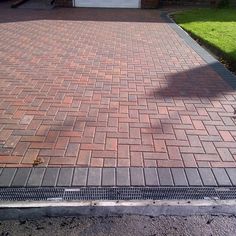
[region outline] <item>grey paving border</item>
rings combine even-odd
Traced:
[[[221,63],[205,49],[201,46],[185,31],[179,26],[169,17],[169,13],[167,12],[162,12],[161,16],[174,31],[184,40],[186,44],[192,48],[206,63],[208,63],[211,68],[216,72],[234,89],[236,89],[236,76],[233,74]]]
[[[96,168],[62,167],[63,168],[50,167],[24,168],[20,167],[18,168],[3,168],[3,169],[0,175],[0,187],[151,187],[155,186],[172,187],[223,187],[236,186],[236,168],[144,168],[136,167],[124,168],[120,167],[114,168]]]

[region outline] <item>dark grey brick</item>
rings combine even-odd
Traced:
[[[157,171],[158,169],[158,174],[161,187],[162,186],[172,186],[174,185],[171,173],[170,168],[158,168]]]
[[[115,168],[103,168],[102,181],[102,186],[115,186]]]
[[[232,185],[228,176],[224,168],[213,168],[212,170],[216,179],[216,180],[218,184],[218,185],[223,186],[232,186]]]
[[[130,179],[129,168],[117,168],[116,171],[116,176],[117,186],[130,186]]]
[[[18,168],[16,172],[15,176],[12,182],[11,186],[18,187],[27,185],[26,184],[31,171],[31,168]]]
[[[88,177],[87,185],[90,186],[101,186],[101,180],[102,172],[102,168],[89,168]]]
[[[144,177],[143,168],[130,167],[132,168],[130,168],[131,184],[133,186],[144,186],[145,184]]]
[[[72,182],[72,186],[86,186],[87,182],[88,168],[75,168],[74,174]]]
[[[174,185],[177,186],[188,186],[188,184],[185,173],[183,168],[172,168],[171,171],[172,171],[172,175],[174,180]]]
[[[144,172],[145,180],[147,186],[157,186],[159,185],[159,181],[157,173],[157,169],[155,168],[144,168]]]
[[[74,168],[61,168],[59,174],[57,184],[57,186],[66,187],[72,186],[71,185],[72,179]]]
[[[28,179],[27,186],[38,187],[36,186],[41,186],[41,183],[44,175],[45,169],[46,168],[33,168],[31,171],[31,173]]]
[[[6,187],[10,186],[15,174],[17,169],[15,168],[4,168],[2,171],[1,175],[0,176],[0,186],[2,187]]]
[[[226,171],[233,185],[236,186],[236,168],[226,168]]]
[[[210,168],[200,168],[198,169],[204,186],[217,186],[217,184],[214,176]]]
[[[44,178],[43,179],[42,186],[48,186],[48,187],[52,186],[56,186],[58,176],[60,168],[47,168],[45,172]]]
[[[186,168],[185,171],[189,185],[192,186],[202,186],[202,183],[201,178],[197,169],[198,168]]]

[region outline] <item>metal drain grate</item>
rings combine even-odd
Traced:
[[[36,201],[43,201],[51,199],[63,199],[64,189],[65,188],[0,188],[0,201],[25,201],[29,200]]]
[[[71,201],[80,200],[182,200],[217,199],[223,200],[228,199],[236,199],[236,187],[222,188],[206,187],[158,187],[153,188],[143,187],[130,187],[108,188],[98,187],[76,188],[47,188],[42,187],[38,188],[0,188],[0,201],[42,201],[57,200],[66,201],[73,200]]]
[[[214,188],[155,188],[108,188],[110,189],[104,188],[82,188],[77,191],[73,190],[66,189],[64,197],[65,200],[78,200],[76,199],[85,200],[148,200],[153,199],[151,200],[185,199],[197,199],[214,198],[218,198],[220,196]],[[236,188],[233,195],[236,197]],[[229,196],[233,196],[232,193],[227,195]],[[218,193],[223,193],[222,191]]]

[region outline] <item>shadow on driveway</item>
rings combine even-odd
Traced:
[[[0,3],[0,23],[17,22],[26,21],[49,20],[77,21],[102,21],[125,22],[147,22],[160,23],[164,22],[160,15],[160,11],[156,9],[151,10],[137,9],[127,9],[91,8],[63,8],[57,7],[53,9],[49,10],[42,10],[20,9],[11,9],[10,6],[13,2],[9,1]]]
[[[223,79],[219,79],[219,76],[216,76],[216,72],[209,69],[209,66],[205,66],[203,67],[199,67],[189,70],[173,74],[166,76],[167,84],[164,84],[162,88],[154,91],[154,97],[180,97],[185,98],[183,97],[196,98],[216,98],[223,93],[235,91],[232,87],[227,84]],[[213,67],[216,64],[212,64]]]

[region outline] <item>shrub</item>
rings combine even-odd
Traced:
[[[217,4],[217,7],[220,8],[225,8],[229,7],[230,3],[230,0],[219,0]]]

